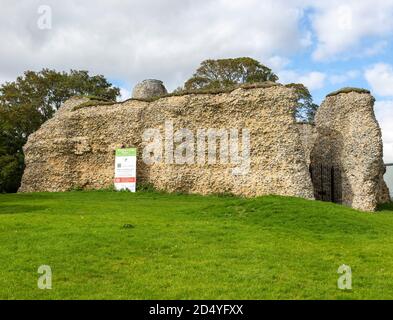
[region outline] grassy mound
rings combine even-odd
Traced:
[[[386,205],[376,214],[368,214],[333,204],[274,196],[249,199],[221,196],[170,195],[151,192],[132,193],[96,192],[46,193],[0,195],[0,299],[255,299],[388,299],[393,297],[393,205]],[[351,265],[353,276],[353,288],[350,292],[337,289],[337,268],[343,264]],[[53,290],[37,289],[38,269],[42,264],[51,266],[53,274]]]

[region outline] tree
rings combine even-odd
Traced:
[[[0,192],[14,192],[18,189],[24,166],[23,147],[27,140],[28,136],[39,128],[41,124],[53,116],[54,112],[60,107],[63,102],[75,95],[86,96],[96,96],[102,99],[115,101],[120,92],[119,88],[114,87],[101,75],[90,76],[88,72],[72,70],[68,73],[64,72],[58,72],[44,68],[41,72],[27,71],[13,82],[9,82],[0,86]]]
[[[23,155],[20,151],[23,145],[23,142],[17,140],[16,136],[12,135],[12,130],[6,122],[2,119],[0,114],[1,123],[0,121],[0,192],[12,192],[17,191],[19,186],[23,171],[24,167],[24,160]]]
[[[185,83],[184,88],[187,90],[210,89],[223,89],[237,84],[250,83],[269,81],[275,82],[279,79],[272,71],[272,70],[253,59],[248,57],[240,57],[242,58],[212,60],[212,59],[203,61],[193,76]]]
[[[254,59],[246,57],[232,59],[208,60],[203,61],[193,76],[185,82],[184,88],[179,88],[174,91],[179,92],[186,90],[215,89],[222,89],[231,87],[237,84],[262,82],[267,81],[277,82],[278,78],[270,69]],[[302,84],[291,83],[286,87],[294,88],[298,94],[298,102],[295,114],[296,121],[303,122],[312,123],[317,109],[319,105],[314,104],[312,97],[308,89]]]
[[[291,83],[286,85],[286,87],[294,88],[298,95],[297,107],[295,113],[295,117],[298,122],[313,123],[314,121],[315,114],[319,106],[313,102],[312,96],[307,88],[302,84]]]

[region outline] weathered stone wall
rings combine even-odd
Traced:
[[[299,123],[297,124],[298,128],[300,137],[302,144],[302,146],[306,161],[308,167],[310,165],[311,157],[311,152],[313,148],[317,138],[317,133],[315,125],[310,123]]]
[[[315,118],[317,137],[311,153],[311,163],[317,167],[321,164],[338,168],[340,172],[341,196],[342,203],[357,209],[368,211],[374,211],[378,203],[389,200],[389,194],[383,178],[384,169],[383,160],[383,151],[380,127],[376,121],[373,108],[374,98],[367,92],[349,91],[351,92],[338,92],[327,97],[318,110]]]
[[[143,80],[142,82],[137,84],[133,90],[132,95],[133,98],[138,99],[147,99],[155,97],[159,97],[167,94],[167,91],[162,81],[154,79]]]
[[[330,176],[330,168],[336,168],[331,180],[321,181],[321,187],[327,189],[333,179],[339,188],[339,202],[360,210],[373,211],[377,205],[390,200],[389,191],[383,179],[382,143],[381,132],[373,111],[374,98],[366,91],[348,90],[329,95],[318,110],[314,125],[295,123],[293,113],[297,98],[293,89],[278,85],[261,88],[240,88],[231,92],[210,94],[193,94],[163,97],[152,102],[133,100],[115,104],[91,105],[87,99],[73,98],[66,102],[51,120],[47,121],[37,132],[31,135],[25,147],[26,167],[20,191],[24,192],[39,191],[64,191],[76,188],[95,189],[111,187],[113,183],[115,149],[123,147],[138,147],[137,181],[150,183],[159,189],[203,194],[228,192],[239,195],[250,196],[273,194],[302,197],[308,199],[318,198],[319,193],[315,181],[320,181],[313,170],[311,179],[309,168],[326,166]],[[222,141],[218,143],[216,163],[199,163],[195,153],[190,164],[168,163],[164,139],[161,162],[149,164],[142,160],[142,152],[150,143],[142,138],[147,129],[158,129],[163,139],[165,138],[165,124],[168,120],[176,131],[185,127],[192,132],[196,147],[199,129],[223,129],[227,135],[231,129],[239,129],[239,153],[245,147],[241,145],[242,130],[247,129],[250,135],[250,170],[245,175],[233,175],[234,163],[222,163],[219,154]]]
[[[181,96],[164,97],[152,102],[130,100],[120,104],[94,106],[78,108],[85,100],[81,99],[72,99],[63,105],[53,118],[45,123],[37,132],[31,135],[25,147],[26,167],[20,191],[63,191],[75,188],[93,189],[110,187],[113,183],[115,149],[122,147],[137,147],[141,153],[147,143],[141,139],[146,128],[160,129],[163,135],[165,121],[172,121],[175,129],[186,128],[194,132],[202,128],[250,130],[250,171],[244,175],[232,175],[234,164],[176,164],[158,163],[147,166],[138,155],[137,174],[137,182],[149,182],[159,189],[170,191],[183,191],[202,194],[230,192],[238,195],[253,196],[273,194],[302,197],[309,199],[313,199],[313,190],[308,170],[308,165],[298,127],[294,120],[293,109],[296,104],[297,97],[293,89],[282,86],[274,86],[267,88],[237,89],[229,93],[211,94],[193,94]]]

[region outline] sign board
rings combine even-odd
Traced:
[[[115,160],[115,172],[114,185],[116,190],[128,190],[132,192],[136,192],[136,160],[137,148],[129,148],[127,149],[116,149]]]

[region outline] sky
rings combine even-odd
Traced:
[[[152,78],[162,80],[169,92],[180,86],[193,74],[202,60],[246,56],[254,58],[271,68],[279,77],[281,83],[297,82],[304,83],[310,90],[318,105],[327,94],[340,88],[350,86],[370,89],[376,99],[375,112],[382,128],[385,162],[393,163],[393,0],[205,0],[201,1],[181,0],[93,0],[75,1],[0,0],[0,83],[14,80],[26,70],[38,71],[44,68],[52,68],[60,71],[74,69],[88,70],[92,74],[102,74],[115,85],[121,88],[121,99],[128,99],[135,84],[143,80]]]

